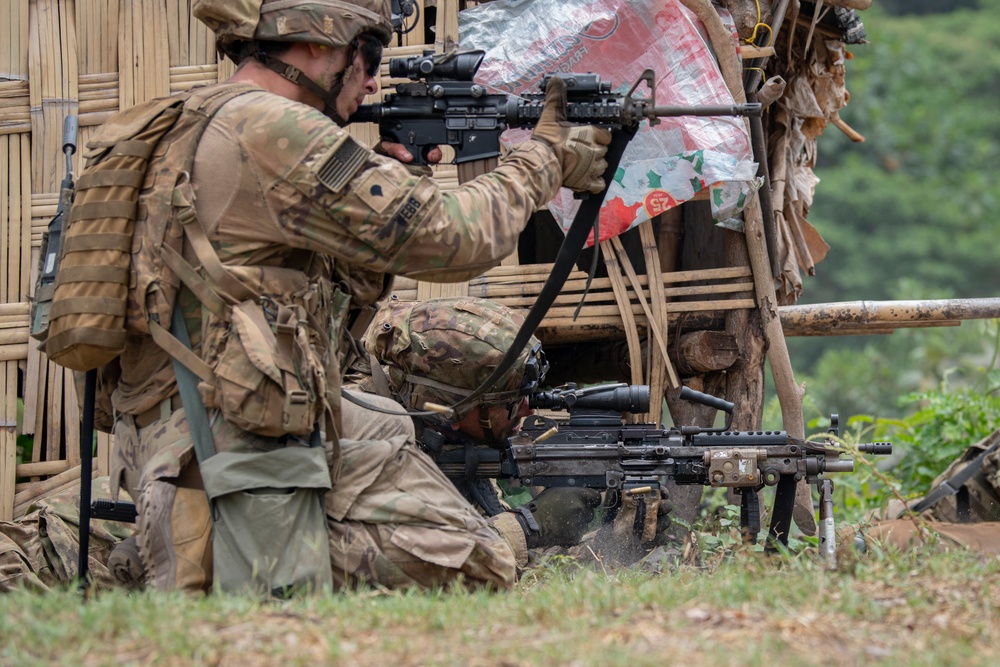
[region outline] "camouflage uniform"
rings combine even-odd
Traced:
[[[528,141],[509,154],[495,170],[451,192],[443,192],[433,179],[412,174],[400,163],[360,147],[345,131],[313,107],[262,90],[237,96],[216,112],[198,145],[169,149],[195,151],[191,184],[198,218],[219,258],[230,273],[268,301],[300,307],[308,324],[301,353],[323,363],[316,373],[324,382],[318,400],[336,417],[339,405],[339,385],[347,351],[347,330],[351,311],[374,302],[385,291],[388,273],[441,281],[463,281],[493,266],[516,249],[517,237],[531,213],[553,197],[560,186],[563,172],[555,152],[545,142]],[[120,361],[121,376],[112,399],[118,416],[112,483],[122,479],[139,508],[139,542],[151,581],[160,588],[208,589],[211,580],[208,507],[193,458],[186,419],[176,400],[177,389],[170,356],[147,334],[130,335]],[[385,582],[378,579],[390,560],[352,557],[350,564],[334,563],[334,569],[389,585],[406,580],[435,584],[463,571],[467,581],[501,585],[512,580],[511,572],[502,572],[507,555],[497,553],[475,525],[455,540],[469,547],[464,565],[458,547],[441,556],[427,537],[435,528],[455,532],[456,515],[421,516],[419,527],[387,538],[414,558],[447,567],[424,582],[408,563]],[[368,447],[382,458],[374,462],[346,447],[342,457],[351,465],[366,464],[367,477],[352,469],[341,476],[341,454],[333,419],[326,422],[334,497],[363,497],[366,491],[383,494],[382,486],[368,486],[400,472],[395,463],[413,447],[402,435]],[[227,317],[218,317],[182,290],[177,295],[196,352],[220,376],[233,375],[228,359],[236,340]],[[198,387],[209,410],[217,451],[269,451],[295,442],[297,438],[249,431],[218,416],[227,406],[221,389],[203,383]],[[370,554],[374,542],[388,549],[384,535],[360,537],[361,529],[348,529],[350,552]],[[147,189],[159,179],[178,178],[158,149],[147,172]],[[363,514],[335,501],[329,517],[334,523]],[[150,290],[130,294],[131,308],[150,299]],[[477,557],[476,544],[491,552],[497,563]],[[243,400],[252,407],[261,395],[249,390]]]
[[[20,587],[42,590],[72,582],[78,574],[79,556],[79,492],[75,490],[57,494],[39,501],[34,509],[15,522],[0,522],[0,593]],[[92,520],[88,569],[96,587],[114,586],[115,580],[108,568],[108,558],[113,547],[132,533],[134,526],[114,521]],[[110,491],[108,477],[94,479],[92,489],[93,497],[107,497]]]
[[[454,580],[456,570],[464,575],[463,580],[472,586],[484,583],[493,588],[509,588],[515,581],[514,556],[507,544],[457,491],[429,457],[416,445],[412,420],[405,416],[380,415],[374,420],[371,412],[345,401],[343,420],[344,432],[354,439],[341,439],[344,463],[342,476],[327,497],[334,582],[339,586],[353,586],[364,581],[391,587],[444,584]],[[403,407],[394,401],[369,394],[363,399],[380,407],[400,411]]]

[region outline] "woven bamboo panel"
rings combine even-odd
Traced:
[[[616,300],[611,278],[594,278],[578,315],[574,320],[574,314],[584,293],[587,276],[583,271],[576,270],[571,273],[562,290],[539,327],[539,337],[545,344],[564,343],[590,336],[603,329],[609,331],[614,338],[623,330],[625,322]],[[682,313],[711,313],[754,307],[753,298],[742,298],[743,294],[752,290],[752,277],[749,267],[730,268],[661,273],[663,301],[659,302],[671,324]],[[534,302],[551,270],[552,264],[499,266],[468,282],[468,296],[488,298],[525,314]],[[651,303],[648,276],[638,275],[639,292],[630,283],[626,289],[630,309],[637,327],[648,328],[648,320],[639,298],[640,293],[647,304]],[[396,277],[392,293],[399,301],[418,301],[419,282],[403,277]]]

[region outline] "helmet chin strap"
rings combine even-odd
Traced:
[[[479,424],[483,433],[483,438],[487,445],[492,448],[498,449],[503,445],[504,439],[497,437],[493,429],[493,425],[489,415],[489,408],[485,405],[480,405]]]
[[[351,66],[339,73],[335,81],[329,90],[325,89],[304,74],[301,70],[259,50],[254,50],[251,55],[266,68],[278,74],[287,80],[305,89],[320,99],[325,104],[322,113],[341,126],[346,126],[347,121],[339,115],[336,109],[336,102],[343,85],[345,75]]]

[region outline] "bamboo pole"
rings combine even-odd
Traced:
[[[662,274],[665,285],[686,282],[710,280],[720,280],[752,277],[752,269],[748,266],[729,267],[669,272]],[[503,277],[511,277],[518,282],[532,280],[544,282],[553,269],[552,263],[515,266],[497,266],[478,277],[472,279],[471,283],[486,282],[492,282]],[[586,278],[587,272],[575,270],[569,274],[569,279]]]
[[[610,240],[600,242],[600,248],[616,299],[618,312],[625,330],[628,348],[632,384],[642,384],[642,366],[641,347],[638,335],[637,324],[634,314],[629,306],[630,302],[625,284],[621,277],[621,270]],[[550,309],[548,315],[554,317],[558,316],[560,309]]]
[[[77,397],[76,384],[74,380],[74,371],[64,367],[63,384],[64,388],[62,400],[62,408],[64,416],[65,432],[65,446],[66,458],[71,467],[80,464],[82,453],[80,437],[80,426],[82,419],[82,412],[80,403]]]
[[[832,332],[848,329],[887,329],[906,326],[950,326],[951,322],[976,319],[989,319],[1000,318],[1000,298],[976,299],[911,300],[889,301],[859,301],[787,306],[778,307],[778,312],[782,326],[789,335],[828,335]]]
[[[67,460],[58,460],[54,461],[49,461],[17,464],[16,469],[16,477],[23,477],[52,476],[69,470],[71,466]]]
[[[63,368],[48,362],[48,388],[45,415],[47,415],[47,428],[45,434],[45,445],[46,455],[45,460],[51,461],[61,458],[63,415],[62,411],[63,393]]]
[[[43,481],[19,485],[15,491],[13,506],[13,515],[14,519],[20,518],[31,504],[44,497],[65,491],[79,486],[81,471],[79,465]],[[96,469],[93,473],[93,477],[97,477]]]
[[[653,315],[644,296],[636,274],[622,244],[620,237],[616,236],[611,239],[612,246],[632,286],[633,291],[638,298],[639,304],[650,325],[649,329],[657,345],[671,382],[671,386],[676,387],[681,386],[669,359],[667,351],[667,334],[666,329],[661,330],[657,325],[659,321]],[[660,307],[665,305],[661,300]]]
[[[16,400],[17,362],[11,361],[0,364],[0,384],[8,398],[0,408],[3,412],[3,420],[0,426],[0,521],[9,521],[13,519],[14,493],[14,488],[16,476],[16,429],[17,425],[16,416]]]
[[[8,169],[14,158],[13,153],[10,149],[11,142],[7,136],[0,136],[0,177],[0,275],[8,278],[0,286],[0,302],[8,302],[7,287],[10,280],[8,273],[8,243],[9,229],[11,222],[11,215],[8,188],[16,189],[16,184],[12,183]]]
[[[665,387],[668,377],[668,371],[673,371],[668,357],[658,358],[656,349],[651,345],[647,345],[647,370],[646,383],[650,388],[651,403],[649,413],[650,421],[659,424],[664,423],[663,414]],[[667,298],[664,293],[662,280],[649,281],[650,300],[652,305],[653,318],[648,329],[654,331],[662,331],[666,337],[669,327],[667,314],[664,308]],[[652,229],[652,219],[638,225],[647,275],[661,275],[658,251]]]

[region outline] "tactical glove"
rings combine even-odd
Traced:
[[[535,548],[555,546],[570,546],[578,544],[594,517],[594,510],[601,504],[601,495],[596,490],[564,487],[546,488],[532,501],[525,506],[530,514],[526,514],[522,511],[516,514],[524,529],[528,548]]]
[[[657,547],[669,544],[672,539],[672,523],[669,516],[672,506],[662,490],[654,489],[642,494],[625,494],[614,520],[597,530],[592,547],[602,560],[623,565],[634,563]]]
[[[551,76],[546,87],[545,103],[532,137],[547,144],[553,149],[562,168],[564,186],[578,192],[601,193],[606,186],[601,176],[608,166],[604,158],[612,134],[608,130],[588,125],[574,125],[567,122],[566,111],[567,100],[565,80]]]

